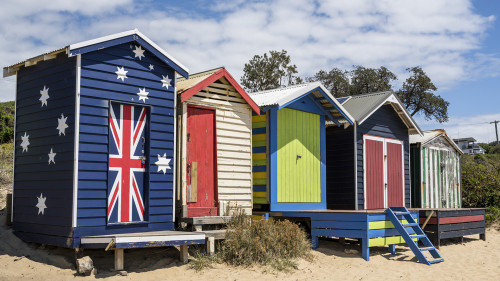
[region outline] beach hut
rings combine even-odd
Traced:
[[[328,209],[362,210],[367,209],[381,209],[389,207],[410,207],[410,195],[409,134],[421,134],[421,130],[409,114],[397,96],[391,91],[358,95],[339,99],[342,105],[355,120],[355,124],[346,128],[334,126],[328,126],[326,130],[327,190]]]
[[[228,208],[233,212],[237,209],[247,214],[251,214],[252,206],[252,168],[251,164],[252,156],[251,146],[252,132],[252,112],[258,116],[260,112],[259,108],[225,68],[222,67],[190,75],[189,79],[180,78],[177,83],[177,91],[179,103],[178,113],[179,129],[178,163],[180,179],[178,183],[178,196],[181,218],[206,217],[202,220],[207,223],[211,217],[218,221],[217,217],[225,215]]]
[[[423,131],[423,136],[417,135],[410,136],[411,181],[412,181],[411,198],[411,206],[415,208],[461,208],[461,180],[460,159],[463,152],[447,134],[443,129]]]
[[[175,244],[204,243],[204,236],[187,237],[160,232],[174,229],[174,186],[173,181],[175,125],[175,75],[187,77],[189,70],[136,29],[67,46],[4,68],[4,76],[17,75],[13,201],[13,228],[16,234],[26,241],[73,248],[96,247],[126,248]],[[113,235],[127,234],[119,237]]]
[[[321,83],[314,82],[250,94],[253,100],[261,107],[262,116],[253,116],[253,186],[254,208],[269,211],[296,210],[319,210],[326,209],[326,162],[325,121],[330,121],[340,127],[339,118],[352,125],[351,117]]]

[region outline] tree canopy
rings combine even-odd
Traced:
[[[298,83],[302,83],[301,78],[295,75],[298,73],[296,65],[291,64],[291,60],[285,49],[281,51],[269,51],[269,56],[266,52],[263,56],[256,55],[247,63],[244,66],[244,73],[241,79],[241,83],[248,91],[253,92],[273,89]]]

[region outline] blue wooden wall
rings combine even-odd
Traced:
[[[64,246],[70,246],[70,242],[66,238],[72,234],[72,218],[74,139],[75,101],[76,81],[76,58],[68,58],[64,53],[54,59],[40,62],[36,65],[20,69],[17,74],[16,132],[15,139],[14,198],[13,227],[17,235],[27,241]],[[62,113],[66,118],[65,134],[59,134],[58,123]],[[46,104],[42,104],[40,91],[44,89],[44,85],[48,90],[48,97]],[[29,144],[24,152],[22,146],[22,137],[25,133],[29,138]],[[38,197],[45,198],[45,204],[47,208],[37,208]],[[55,163],[49,163],[49,153],[52,148],[55,154]]]
[[[358,199],[358,209],[364,209],[363,182],[363,135],[368,134],[388,138],[393,138],[401,140],[404,142],[404,171],[405,183],[405,203],[406,207],[410,207],[410,184],[409,161],[409,138],[408,129],[391,105],[385,105],[380,108],[366,120],[362,124],[357,127],[357,163],[358,183],[357,187]]]
[[[173,154],[174,150],[174,70],[147,51],[141,59],[135,57],[133,51],[138,43],[132,42],[82,54],[81,65],[80,136],[78,182],[78,215],[75,237],[103,234],[173,229],[173,169],[167,169],[165,175],[155,164],[159,155],[166,155],[167,159],[171,159],[170,167],[174,166]],[[149,141],[149,192],[144,200],[146,212],[145,222],[119,226],[107,226],[107,215],[108,127],[109,105],[110,100],[115,101],[150,106]],[[139,88],[145,88],[149,95],[145,102],[138,99]],[[123,81],[117,78],[117,67],[124,67],[127,77]],[[161,80],[167,75],[172,80],[168,89],[162,86]],[[153,71],[149,68],[153,64]]]
[[[330,126],[326,128],[326,154],[327,174],[326,178],[327,184],[327,209],[355,210],[355,196],[354,155],[354,126],[350,126],[345,129],[342,127]]]

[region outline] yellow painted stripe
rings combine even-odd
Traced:
[[[255,198],[254,196],[253,201],[253,203],[256,204],[266,204],[268,203],[266,198]]]
[[[252,158],[254,160],[265,160],[266,158],[266,153],[253,153]]]
[[[383,229],[394,228],[394,226],[391,221],[372,221],[370,222],[369,223],[369,228],[370,230],[379,229]],[[408,223],[407,220],[401,220],[402,224],[406,224]]]
[[[266,122],[256,122],[252,123],[252,128],[256,129],[257,128],[265,128],[266,126]]]
[[[264,113],[263,115],[257,116],[252,116],[252,122],[265,122],[266,120],[266,116]]]
[[[264,140],[262,141],[252,141],[252,147],[265,147],[266,145],[266,141]]]
[[[265,141],[266,139],[266,134],[254,134],[252,138],[253,138],[253,141]]]
[[[265,172],[253,172],[253,179],[266,179],[267,177],[267,173]]]
[[[265,159],[263,160],[253,160],[252,165],[255,166],[266,166],[267,164],[267,160]]]
[[[267,198],[267,192],[253,192],[253,197],[256,198]]]
[[[404,239],[400,236],[393,236],[391,237],[383,237],[373,238],[369,239],[369,247],[383,246],[385,245],[398,244],[405,243]],[[417,241],[416,237],[414,240],[415,241]]]
[[[266,185],[267,183],[267,179],[254,179],[253,182],[254,185]]]

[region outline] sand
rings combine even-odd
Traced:
[[[360,253],[346,254],[346,249],[360,250],[359,246],[349,244],[344,246],[334,240],[320,240],[320,247],[313,252],[313,261],[298,260],[298,268],[289,272],[276,272],[269,268],[254,267],[250,268],[237,268],[221,264],[198,272],[178,262],[179,251],[174,247],[125,250],[125,269],[129,274],[123,277],[113,270],[113,253],[102,250],[86,250],[84,253],[92,258],[97,271],[95,276],[84,277],[77,275],[73,264],[75,255],[72,250],[23,242],[13,234],[11,228],[4,225],[5,217],[4,202],[0,202],[0,280],[93,280],[97,279],[114,280],[233,280],[400,280],[500,280],[500,232],[494,227],[487,228],[486,241],[478,240],[479,235],[468,236],[462,245],[458,240],[446,240],[440,250],[445,262],[430,266],[419,264],[411,251],[405,246],[398,246],[396,256],[389,255],[386,247],[372,248],[369,263],[363,260]]]

